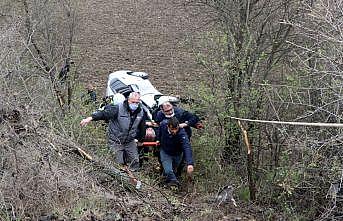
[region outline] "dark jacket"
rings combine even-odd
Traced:
[[[116,105],[110,104],[105,106],[104,110],[100,110],[93,113],[92,117],[94,121],[105,120],[109,121],[108,130],[108,138],[113,141],[117,143],[128,143],[136,139],[140,141],[143,139],[145,130],[144,129],[145,125],[146,113],[139,106],[133,113],[129,108],[127,100],[123,101],[125,102]]]
[[[187,135],[184,129],[180,128],[176,135],[172,135],[169,131],[167,126],[167,122],[163,121],[160,125],[157,137],[157,140],[160,141],[160,149],[162,149],[166,154],[174,156],[179,155],[183,153],[185,159],[187,163],[187,165],[193,165],[194,163],[192,155],[192,149]]]
[[[189,126],[184,128],[189,138],[190,138],[192,134],[191,127],[195,127],[195,125],[199,122],[199,118],[195,115],[183,109],[178,107],[174,107],[174,116],[177,118],[180,123],[187,123],[188,125]],[[160,123],[168,118],[165,117],[165,115],[162,110],[161,110],[157,112],[155,119],[154,119],[156,123]]]

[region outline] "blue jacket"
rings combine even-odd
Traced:
[[[193,165],[194,163],[192,155],[192,149],[187,135],[184,129],[180,128],[176,135],[173,136],[169,131],[167,125],[167,123],[168,122],[164,121],[160,124],[157,136],[157,140],[160,141],[160,147],[166,154],[174,156],[178,155],[183,153],[186,161],[187,165]]]
[[[188,125],[189,126],[184,128],[188,136],[188,138],[190,138],[192,134],[191,127],[195,127],[196,123],[198,123],[199,119],[196,115],[193,114],[178,107],[174,107],[174,115],[178,120],[181,123],[187,123]],[[158,111],[154,120],[156,121],[154,122],[160,123],[168,118],[165,117],[165,115],[161,109],[160,111]]]

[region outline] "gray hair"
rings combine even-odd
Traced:
[[[140,95],[141,96],[139,92],[131,92],[128,97],[128,99],[136,98],[140,99]]]

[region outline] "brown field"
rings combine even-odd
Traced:
[[[185,5],[185,0],[123,0],[119,1],[101,0],[84,0],[79,2],[79,26],[75,51],[80,54],[81,74],[84,78],[84,83],[92,82],[96,85],[99,94],[104,94],[108,74],[114,71],[123,69],[137,71],[143,71],[149,73],[151,82],[163,93],[183,94],[182,88],[187,85],[190,81],[194,82],[202,72],[195,60],[193,52],[198,49],[201,38],[201,34],[207,30],[209,25],[206,18],[205,8],[199,5]]]

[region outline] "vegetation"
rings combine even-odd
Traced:
[[[218,156],[222,156],[221,166],[239,176],[244,177],[243,184],[245,188],[249,187],[249,196],[251,200],[273,209],[273,213],[279,212],[292,219],[325,219],[336,216],[343,204],[336,202],[336,195],[332,199],[332,186],[342,186],[342,166],[340,146],[340,138],[341,128],[325,127],[288,126],[288,122],[307,122],[340,123],[342,115],[340,103],[341,93],[337,91],[342,76],[340,67],[342,54],[335,49],[341,48],[341,28],[338,24],[341,6],[333,1],[312,1],[308,3],[301,1],[195,1],[213,9],[218,29],[204,37],[204,44],[208,51],[197,55],[199,62],[207,70],[208,78],[200,91],[192,92],[202,100],[197,108],[208,111],[208,125],[215,131],[220,131],[220,143],[214,146]],[[231,117],[285,122],[285,124],[261,123],[248,120],[241,120],[243,124],[242,130],[239,129],[239,122]],[[244,142],[244,129],[248,133],[249,143]],[[246,150],[251,145],[252,151]]]
[[[192,139],[196,165],[193,184],[184,187],[180,194],[159,187],[160,180],[156,170],[156,159],[150,160],[140,175],[144,187],[139,192],[120,178],[109,175],[107,168],[113,168],[113,159],[106,147],[105,126],[99,123],[86,128],[79,128],[79,121],[97,107],[93,104],[84,104],[81,99],[83,94],[78,71],[82,61],[79,48],[75,44],[75,35],[79,22],[76,1],[52,1],[1,1],[0,6],[0,46],[0,100],[0,220],[124,220],[149,218],[153,219],[196,220],[240,219],[277,220],[332,220],[341,218],[343,207],[341,199],[343,189],[342,144],[342,101],[342,5],[340,1],[322,0],[303,1],[299,0],[250,0],[234,1],[196,0],[186,1],[182,7],[196,7],[205,11],[213,28],[204,34],[200,45],[193,45],[194,55],[204,74],[195,87],[191,83],[187,91],[196,100],[186,107],[204,118],[205,129],[197,131]],[[219,203],[215,196],[219,189],[225,186],[232,186],[238,209],[229,201]],[[101,166],[80,156],[77,147],[86,150]],[[292,122],[323,123],[315,126],[296,125]]]

